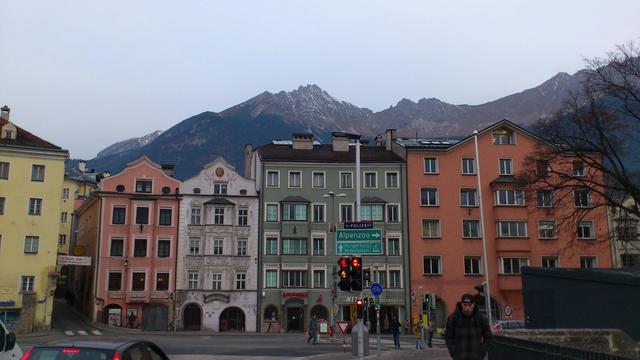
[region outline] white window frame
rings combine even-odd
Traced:
[[[551,208],[554,206],[554,202],[553,191],[548,189],[540,189],[536,191],[536,206],[539,208]],[[550,204],[546,205],[545,199],[546,201],[544,194],[549,192],[550,196]],[[542,199],[542,202],[538,201]]]
[[[526,220],[499,220],[496,222],[497,226],[497,237],[502,238],[524,238],[528,237],[528,224]],[[524,224],[524,234],[517,234],[515,235],[510,232],[511,228],[510,226],[509,229],[509,234],[506,235],[501,232],[502,228],[502,223],[513,223]]]
[[[61,223],[67,223],[68,217],[68,213],[66,212],[61,212]]]
[[[325,223],[327,222],[326,205],[325,203],[312,203],[311,206],[311,222],[313,223],[320,224]],[[315,216],[315,207],[318,206],[322,208],[322,221],[316,221]]]
[[[463,258],[463,272],[465,276],[474,276],[483,275],[484,273],[482,257],[481,255],[464,255]],[[476,272],[470,272],[470,273],[466,271],[466,260],[468,259],[472,259],[470,260],[477,259],[478,261],[478,268],[479,272],[475,273]]]
[[[128,208],[126,204],[113,204],[111,207],[110,225],[120,226],[127,225],[128,221],[128,214],[129,216]],[[118,208],[124,208],[124,221],[122,224],[114,223],[113,224],[115,209]]]
[[[423,158],[423,173],[426,174],[430,175],[439,174],[439,164],[438,157],[432,156],[426,156],[424,157]],[[435,171],[427,171],[426,161],[427,159],[431,159],[435,160]]]
[[[494,129],[492,132],[492,144],[495,145],[516,145],[517,142],[516,137],[516,132],[512,129],[510,128],[506,128],[502,127],[504,128]],[[511,137],[512,142],[506,143],[501,142],[503,141],[497,142],[496,141],[496,136],[499,136],[499,139],[503,140],[505,136],[508,137],[506,138]],[[501,134],[497,134],[495,133],[499,130],[503,130],[509,133],[505,135]]]
[[[0,161],[0,179],[7,180],[9,179],[10,171],[10,162]]]
[[[28,211],[28,215],[31,216],[42,216],[42,209],[43,199],[41,198],[29,198]],[[31,213],[32,205],[32,200],[33,202],[33,213]]]
[[[153,281],[154,279],[153,291],[162,292],[167,292],[172,291],[171,282],[171,270],[169,269],[156,269],[154,273],[154,276]],[[167,274],[168,276],[167,282],[168,282],[167,286],[167,290],[159,290],[157,289],[158,281],[158,275],[161,274]]]
[[[403,287],[403,272],[401,268],[389,268],[387,271],[387,285],[389,289],[402,289]],[[392,286],[392,279],[391,274],[392,272],[396,272],[399,274],[398,278],[399,282],[398,286]]]
[[[19,293],[28,293],[35,292],[35,279],[36,279],[35,275],[22,275],[21,273],[20,277],[19,288]],[[27,287],[25,290],[24,287],[25,283],[25,278],[27,281],[26,283]]]
[[[363,175],[362,180],[363,178],[362,185],[363,189],[377,189],[378,187],[378,182],[377,178],[378,172],[376,171],[363,171]],[[374,176],[375,186],[368,186],[367,181],[367,175],[369,174],[373,174]]]
[[[340,218],[340,222],[344,224],[345,220],[343,217],[343,207],[350,207],[351,209],[351,219],[346,221],[352,222],[356,220],[355,213],[355,208],[354,204],[350,203],[341,203],[339,204],[339,208],[340,214],[339,212]]]
[[[129,257],[132,258],[150,258],[155,257],[150,255],[150,250],[149,248],[151,244],[150,243],[150,239],[146,236],[133,236],[132,241],[132,243],[130,247],[130,253]],[[145,240],[146,242],[146,247],[145,256],[135,256],[135,245],[137,240]]]
[[[585,172],[586,166],[583,160],[573,160],[572,163],[572,176],[577,177],[584,177],[586,174],[586,170]],[[576,169],[575,164],[576,164],[579,163],[583,166],[581,167],[582,168]]]
[[[105,291],[110,292],[117,292],[124,291],[124,285],[125,278],[124,273],[124,269],[118,268],[110,268],[107,273],[106,286]],[[110,275],[112,273],[116,274],[120,274],[120,285],[118,290],[111,290],[109,289]]]
[[[69,188],[63,188],[62,195],[62,199],[67,199],[69,198],[70,190]]]
[[[266,171],[265,188],[280,188],[280,170],[268,170]],[[276,180],[277,184],[275,185],[269,185],[269,173],[275,173],[276,175]]]
[[[584,189],[574,189],[574,207],[577,208],[588,208],[592,207],[592,193],[590,189],[586,188]],[[586,193],[587,199],[587,203],[586,205],[582,204],[582,202],[578,205],[576,202],[576,197],[578,192],[585,193]]]
[[[265,266],[263,270],[263,283],[264,289],[275,289],[279,288],[280,282],[280,277],[279,279],[280,274],[280,270],[278,267],[274,266]],[[268,271],[275,271],[276,275],[275,284],[275,286],[267,286],[267,279],[266,275]]]
[[[598,267],[598,257],[595,255],[580,255],[579,258],[579,268],[586,269],[597,269]],[[585,258],[593,259],[593,267],[586,267],[588,268],[582,267],[582,259],[587,259]]]
[[[354,185],[354,183],[353,172],[349,171],[340,171],[339,174],[339,188],[342,189],[353,189]],[[342,179],[342,175],[344,174],[348,174],[349,175],[350,183],[351,185],[348,187],[343,187]]]
[[[560,268],[560,256],[556,255],[543,255],[540,257],[541,261],[541,267],[546,268],[551,268],[549,267],[544,267],[544,264],[545,258],[555,258],[556,265],[557,266],[552,268]]]
[[[38,254],[39,252],[39,243],[40,237],[38,236],[27,235],[24,240],[23,251],[24,254]],[[27,247],[27,240],[30,240],[28,249]]]
[[[319,189],[325,189],[326,187],[326,175],[325,171],[313,171],[312,174],[312,188]],[[322,175],[322,186],[317,186],[315,183],[316,175]]]
[[[577,239],[586,240],[591,240],[595,239],[595,222],[591,220],[581,220],[576,222],[576,235]],[[588,225],[586,224],[591,224],[587,227],[589,228],[591,233],[589,237],[580,236],[578,230],[581,226]]]
[[[187,289],[191,290],[195,290],[200,289],[200,272],[196,270],[188,270],[187,273]],[[192,287],[192,283],[196,285]]]
[[[46,165],[38,164],[32,164],[31,176],[30,180],[33,182],[45,182]],[[36,171],[36,169],[42,169],[41,173],[42,172],[40,175],[40,170]]]
[[[499,160],[498,158],[499,168],[499,175],[513,175],[514,171],[513,163],[513,159],[511,158],[500,158]],[[505,164],[504,168],[503,164]]]
[[[385,189],[399,189],[400,187],[399,180],[400,182],[399,176],[399,172],[397,171],[385,171]],[[396,186],[389,186],[388,181],[388,175],[391,174],[395,174],[396,180]]]
[[[228,182],[217,182],[213,183],[213,194],[216,195],[226,195],[228,194],[229,186]],[[223,191],[224,188],[224,193]]]
[[[326,234],[312,234],[311,237],[311,255],[314,256],[326,256],[327,254],[327,247]],[[323,244],[323,253],[321,254],[316,254],[315,251],[315,241],[313,241],[317,239],[321,239]]]
[[[278,203],[269,202],[264,204],[265,208],[264,213],[264,221],[267,223],[274,223],[280,221],[280,208],[279,203]],[[268,217],[268,210],[270,206],[275,206],[276,212],[276,219],[274,220],[269,220]]]
[[[502,275],[521,275],[521,271],[520,269],[524,266],[529,266],[530,262],[528,257],[516,256],[510,256],[506,257],[499,257],[499,274]],[[512,272],[506,273],[504,267],[504,263],[505,259],[519,259],[519,267],[517,272]],[[525,262],[525,264],[522,264],[523,259]]]
[[[298,170],[292,170],[288,171],[288,188],[300,189],[303,188],[303,176],[302,171]],[[291,179],[292,174],[298,174],[299,176],[299,185],[297,186],[292,186],[292,182]]]
[[[460,197],[459,195],[460,201],[460,206],[463,207],[477,207],[479,206],[478,197],[478,192],[476,188],[464,187],[466,188],[460,188]],[[463,196],[462,198],[463,192],[467,192],[468,193],[469,191],[473,191],[474,195],[473,196],[473,200],[474,204],[472,205],[467,204],[463,204]],[[467,202],[469,198],[467,194]]]
[[[217,206],[213,208],[213,224],[211,225],[225,225],[225,222],[226,208],[222,206]]]
[[[462,219],[462,238],[465,239],[477,239],[481,238],[481,230],[482,224],[481,224],[479,219]],[[465,236],[465,221],[469,222],[472,221],[477,222],[478,225],[477,230],[477,236]]]
[[[247,281],[248,283],[247,271],[236,271],[234,276],[235,280],[235,284],[234,289],[237,290],[247,290]],[[239,285],[241,282],[243,285],[241,288]]]
[[[235,255],[244,257],[245,256],[249,256],[249,242],[248,238],[239,238],[237,239],[236,240],[236,251]],[[241,244],[243,241],[244,243],[244,254],[240,254]]]
[[[126,236],[114,234],[110,236],[109,241],[109,247],[108,251],[109,257],[121,258],[126,256],[125,245],[125,237]],[[111,254],[112,246],[112,244],[114,240],[121,240],[122,242],[122,253],[120,256],[114,255]]]
[[[422,264],[421,262],[423,276],[443,275],[441,274],[443,274],[442,257],[443,256],[437,255],[423,255],[422,258]],[[432,272],[428,273],[425,272],[425,269],[424,262],[426,258],[435,259],[437,259],[438,268],[438,272],[436,273]]]
[[[313,267],[311,270],[311,288],[314,289],[326,289],[328,284],[327,283],[327,269],[324,267]],[[315,274],[316,271],[322,271],[324,280],[323,281],[323,286],[321,287],[316,287]]]
[[[148,275],[149,270],[147,269],[132,269],[129,274],[130,283],[129,284],[129,291],[137,293],[140,293],[148,291],[149,285],[149,279]],[[144,273],[145,275],[145,280],[144,289],[140,290],[133,290],[134,278],[134,273]]]
[[[198,256],[203,254],[204,252],[203,242],[202,237],[190,237],[188,238],[187,249],[187,255],[194,256]],[[198,243],[198,249],[197,253],[192,253],[192,241],[196,241],[197,239]]]
[[[280,237],[278,233],[266,233],[265,232],[263,242],[264,240],[264,250],[265,248],[264,255],[267,256],[275,256],[280,254],[280,249],[279,251],[280,245]],[[267,254],[268,245],[267,241],[268,239],[272,239],[275,238],[276,240],[276,249],[275,254]]]
[[[209,283],[212,290],[222,290],[224,286],[224,273],[220,271],[211,271],[210,274],[210,279]],[[216,279],[217,275],[219,275],[219,284],[220,286],[218,288],[214,287],[214,281],[218,283],[218,279]]]
[[[514,189],[496,189],[494,193],[494,200],[496,206],[526,206],[526,203],[524,190]],[[504,193],[505,201],[503,204],[500,194]],[[511,196],[514,201],[512,203],[508,202]]]
[[[439,188],[435,187],[421,187],[420,190],[419,194],[420,204],[421,207],[435,207],[439,206]],[[435,190],[435,199],[436,203],[434,204],[426,204],[422,203],[422,190]]]
[[[173,237],[160,236],[156,238],[156,242],[155,251],[154,257],[160,259],[168,259],[172,257],[172,251]],[[159,245],[161,241],[168,241],[169,243],[169,255],[167,256],[159,256],[158,252],[160,247],[159,246]]]
[[[189,217],[189,225],[201,225],[202,223],[202,208],[200,207],[192,207],[190,208]],[[200,221],[197,222],[193,222],[194,218],[196,218]],[[194,210],[197,210],[197,214],[194,214]]]
[[[557,229],[557,225],[555,221],[556,220],[546,219],[541,219],[537,221],[538,227],[538,235],[539,239],[543,239],[545,240],[552,239],[556,239],[558,238]],[[553,227],[553,235],[555,236],[550,237],[546,236],[542,236],[542,229],[541,227],[542,223],[552,223]]]
[[[249,208],[247,207],[238,207],[236,213],[236,218],[237,226],[249,226]],[[244,211],[246,212],[246,215],[242,215],[243,219],[244,217],[246,221],[246,224],[240,224],[241,213],[239,212]]]
[[[476,171],[475,158],[471,157],[462,157],[461,160],[461,174],[464,175],[475,175],[476,173]],[[465,172],[465,160],[471,160],[473,171],[471,172]]]
[[[403,255],[402,246],[402,238],[400,233],[387,233],[385,238],[386,246],[385,252],[386,256],[401,256]],[[391,254],[389,250],[390,248],[389,243],[390,245],[390,239],[397,239],[398,241],[398,253],[396,254]]]
[[[421,237],[424,238],[441,238],[441,223],[439,218],[422,218],[420,223]],[[424,233],[424,222],[427,221],[435,221],[437,225],[436,227],[437,231],[437,233],[435,236],[431,235],[429,236]]]
[[[225,240],[222,238],[215,238],[211,240],[211,255],[217,256],[221,256],[225,254],[224,251],[225,246],[224,245]],[[216,253],[216,249],[220,248],[220,254]],[[217,245],[221,245],[222,246],[217,246]]]
[[[385,206],[385,213],[384,218],[385,216],[385,222],[390,223],[400,223],[402,222],[401,213],[401,207],[399,203],[387,203]],[[397,221],[391,221],[389,217],[389,208],[391,208],[392,207],[396,207],[397,211]]]

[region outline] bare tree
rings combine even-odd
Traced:
[[[558,215],[559,227],[575,229],[575,221],[582,219],[590,213],[607,214],[602,208],[636,219],[640,218],[640,49],[631,42],[617,47],[604,58],[586,59],[587,69],[579,73],[583,78],[582,90],[570,95],[563,108],[553,116],[538,123],[533,131],[549,142],[537,146],[527,159],[519,178],[525,182],[529,195],[543,189],[553,190],[555,203],[573,203],[574,206],[562,207],[569,210]]]

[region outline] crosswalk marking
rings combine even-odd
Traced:
[[[64,331],[65,335],[69,336],[73,336],[74,334],[74,332],[72,331],[65,331],[65,333]]]
[[[92,330],[94,331],[91,331],[93,335],[102,335],[102,334],[101,332],[97,330]]]
[[[88,335],[86,331],[81,330],[77,332],[79,333],[79,334],[84,336]]]
[[[91,335],[98,336],[102,336],[103,334],[101,331],[97,330],[78,330],[74,331],[70,330],[64,331],[65,336],[74,336],[79,335],[86,336]]]

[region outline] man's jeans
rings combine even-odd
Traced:
[[[400,346],[399,333],[395,333],[393,334],[394,344],[396,348],[400,348]]]

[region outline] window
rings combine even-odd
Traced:
[[[276,204],[266,204],[266,221],[269,222],[274,222],[278,221],[278,205]]]
[[[5,130],[4,138],[8,139],[12,139],[13,137],[13,131],[11,130]]]
[[[157,273],[156,276],[156,291],[168,291],[169,289],[169,273]]]
[[[150,180],[136,180],[136,192],[147,193],[151,193],[152,191],[152,181]]]
[[[377,188],[377,172],[365,172],[364,175],[364,188]]]
[[[437,206],[438,204],[438,190],[434,188],[422,188],[421,191],[421,206]]]
[[[238,226],[247,226],[248,224],[248,209],[246,208],[239,208],[238,211],[238,222],[237,220]]]
[[[313,214],[313,222],[316,223],[324,223],[325,221],[325,205],[323,204],[314,204],[313,206],[312,204]]]
[[[391,237],[387,239],[387,255],[390,256],[396,256],[400,255],[400,238],[395,237]]]
[[[135,239],[134,244],[134,257],[146,257],[147,255],[147,239]]]
[[[621,254],[620,258],[621,262],[621,266],[624,268],[640,268],[640,254]]]
[[[437,219],[422,219],[422,237],[425,238],[436,238],[440,237],[440,231],[439,220]]]
[[[515,144],[515,140],[514,133],[511,129],[502,128],[493,131],[493,144],[498,145],[511,145]]]
[[[45,166],[43,165],[32,165],[31,181],[43,182],[44,181],[45,173]]]
[[[398,173],[396,172],[390,172],[386,173],[386,188],[397,188],[399,187],[398,178]]]
[[[437,158],[431,157],[425,157],[424,160],[424,173],[427,174],[437,174],[438,172],[438,167]]]
[[[340,206],[341,222],[349,222],[353,221],[353,205],[349,204],[341,204]]]
[[[500,258],[500,274],[521,274],[521,267],[528,266],[529,262],[529,258],[510,258],[504,257],[506,258]]]
[[[212,282],[212,289],[215,290],[221,290],[222,288],[222,273],[213,273],[211,274]]]
[[[0,179],[8,179],[9,177],[10,163],[6,162],[0,162]]]
[[[314,270],[313,273],[313,288],[325,288],[325,271],[323,270]]]
[[[498,221],[498,236],[503,237],[527,237],[526,225],[526,221]]]
[[[521,206],[525,205],[524,192],[523,190],[504,189],[500,189],[495,191],[495,201],[496,205],[501,206]]]
[[[400,270],[390,270],[389,273],[389,287],[392,288],[401,288],[401,281]]]
[[[622,242],[633,241],[637,240],[638,236],[638,221],[626,219],[624,219],[617,224],[615,231],[617,240]]]
[[[124,239],[120,238],[113,238],[112,240],[111,238],[110,251],[110,256],[113,257],[122,257],[123,255],[123,245]]]
[[[158,239],[157,252],[157,257],[162,257],[162,258],[171,256],[170,255],[170,240],[166,239],[160,239],[159,241]]]
[[[137,207],[136,210],[136,224],[142,225],[147,224],[148,224],[149,214],[149,208],[147,207]]]
[[[349,189],[353,188],[353,174],[350,172],[340,172],[340,188],[343,189]]]
[[[596,256],[580,256],[580,267],[584,269],[597,268]]]
[[[538,190],[536,193],[537,203],[537,207],[552,207],[553,205],[553,192],[550,190]]]
[[[4,197],[0,197],[0,215],[2,215],[4,214],[6,198]]]
[[[200,245],[201,239],[192,237],[193,238],[189,238],[189,255],[200,255]]]
[[[572,163],[573,173],[572,171],[573,176],[580,177],[585,176],[585,169],[584,162],[579,160],[575,160],[577,161],[572,161]]]
[[[325,255],[325,239],[321,237],[315,237],[312,239],[313,247],[313,255],[316,256],[321,256]]]
[[[199,273],[196,271],[188,271],[188,289],[198,289],[199,287]]]
[[[247,256],[247,251],[248,239],[238,239],[237,242],[237,256]]]
[[[557,256],[542,256],[542,259],[541,264],[543,268],[558,268],[559,266],[559,257]]]
[[[499,174],[502,175],[512,175],[513,173],[512,159],[499,159]]]
[[[480,221],[478,220],[463,220],[463,238],[479,238],[480,236]]]
[[[479,256],[464,256],[464,274],[467,275],[478,275],[482,274],[482,270],[481,257]]]
[[[276,188],[279,187],[279,172],[277,171],[267,171],[267,176],[266,187]]]
[[[538,222],[539,239],[553,239],[557,238],[556,226],[555,221],[549,220],[542,220]]]
[[[269,237],[267,238],[266,239],[265,250],[265,254],[268,255],[277,255],[277,238]]]
[[[312,175],[312,187],[315,188],[324,188],[325,186],[325,176],[324,172],[313,172]]]
[[[462,174],[475,174],[475,159],[473,158],[463,158],[462,161]]]
[[[228,184],[226,183],[214,183],[213,186],[213,193],[216,195],[223,195],[227,194],[227,190]]]
[[[239,272],[237,273],[236,274],[236,289],[238,290],[242,290],[246,289],[246,272]]]
[[[113,208],[112,219],[112,224],[125,224],[126,214],[126,208],[124,207],[115,207]]]
[[[66,235],[64,234],[59,234],[59,239],[58,244],[63,245],[66,243]]]
[[[591,205],[591,195],[590,190],[586,189],[577,189],[575,190],[574,191],[574,195],[575,207],[590,207]]]
[[[214,224],[219,225],[223,225],[225,222],[224,217],[225,213],[225,209],[221,207],[218,207],[214,208]]]
[[[145,289],[146,277],[146,273],[142,272],[133,272],[132,275],[132,291],[144,291]]]
[[[223,239],[214,239],[213,242],[213,255],[223,255]]]
[[[67,222],[68,214],[67,212],[62,212],[61,215],[61,223],[65,223]]]
[[[34,288],[35,276],[23,276],[25,275],[21,276],[21,291],[24,292],[33,292]]]
[[[548,175],[551,170],[550,164],[548,160],[536,160],[536,175],[541,178],[548,176]]]
[[[68,199],[69,197],[69,192],[70,194],[69,188],[63,188],[62,197],[64,199]]]
[[[440,263],[441,259],[440,256],[424,256],[423,259],[423,274],[432,275],[442,274],[441,273],[441,268]]]
[[[276,288],[277,286],[277,270],[266,270],[265,277],[265,287],[268,288]]]
[[[38,253],[39,245],[39,237],[37,236],[26,236],[25,238],[24,253]]]
[[[108,281],[108,290],[111,291],[120,291],[122,288],[122,273],[120,272],[109,272]]]
[[[361,212],[360,217],[362,221],[383,221],[383,212],[384,204],[361,204]]]
[[[468,207],[473,207],[477,206],[477,193],[476,189],[461,189],[460,192],[460,196],[461,206]]]
[[[387,204],[387,222],[392,223],[396,223],[400,221],[399,218],[399,205],[397,204]]]
[[[283,239],[283,255],[307,255],[307,243],[306,239]]]
[[[296,270],[292,271],[282,270],[282,288],[303,288],[307,287],[307,271],[300,270]]]
[[[301,188],[302,186],[302,176],[301,172],[297,171],[290,171],[289,174],[289,187],[292,188]]]
[[[42,199],[40,198],[30,198],[29,201],[29,205],[28,214],[30,215],[39,216],[41,215],[42,203]]]
[[[159,225],[168,226],[170,226],[172,222],[172,209],[160,209],[159,220]]]
[[[580,239],[592,239],[594,238],[593,223],[592,221],[578,221],[577,224],[577,238]]]
[[[285,203],[283,206],[283,221],[307,221],[307,204],[297,204]]]
[[[387,286],[386,279],[386,271],[382,270],[378,270],[380,271],[373,271],[371,272],[373,276],[374,280],[374,282],[376,282],[380,283],[383,287],[383,288]]]
[[[199,208],[191,208],[190,221],[190,225],[200,225],[201,221],[201,209]]]

